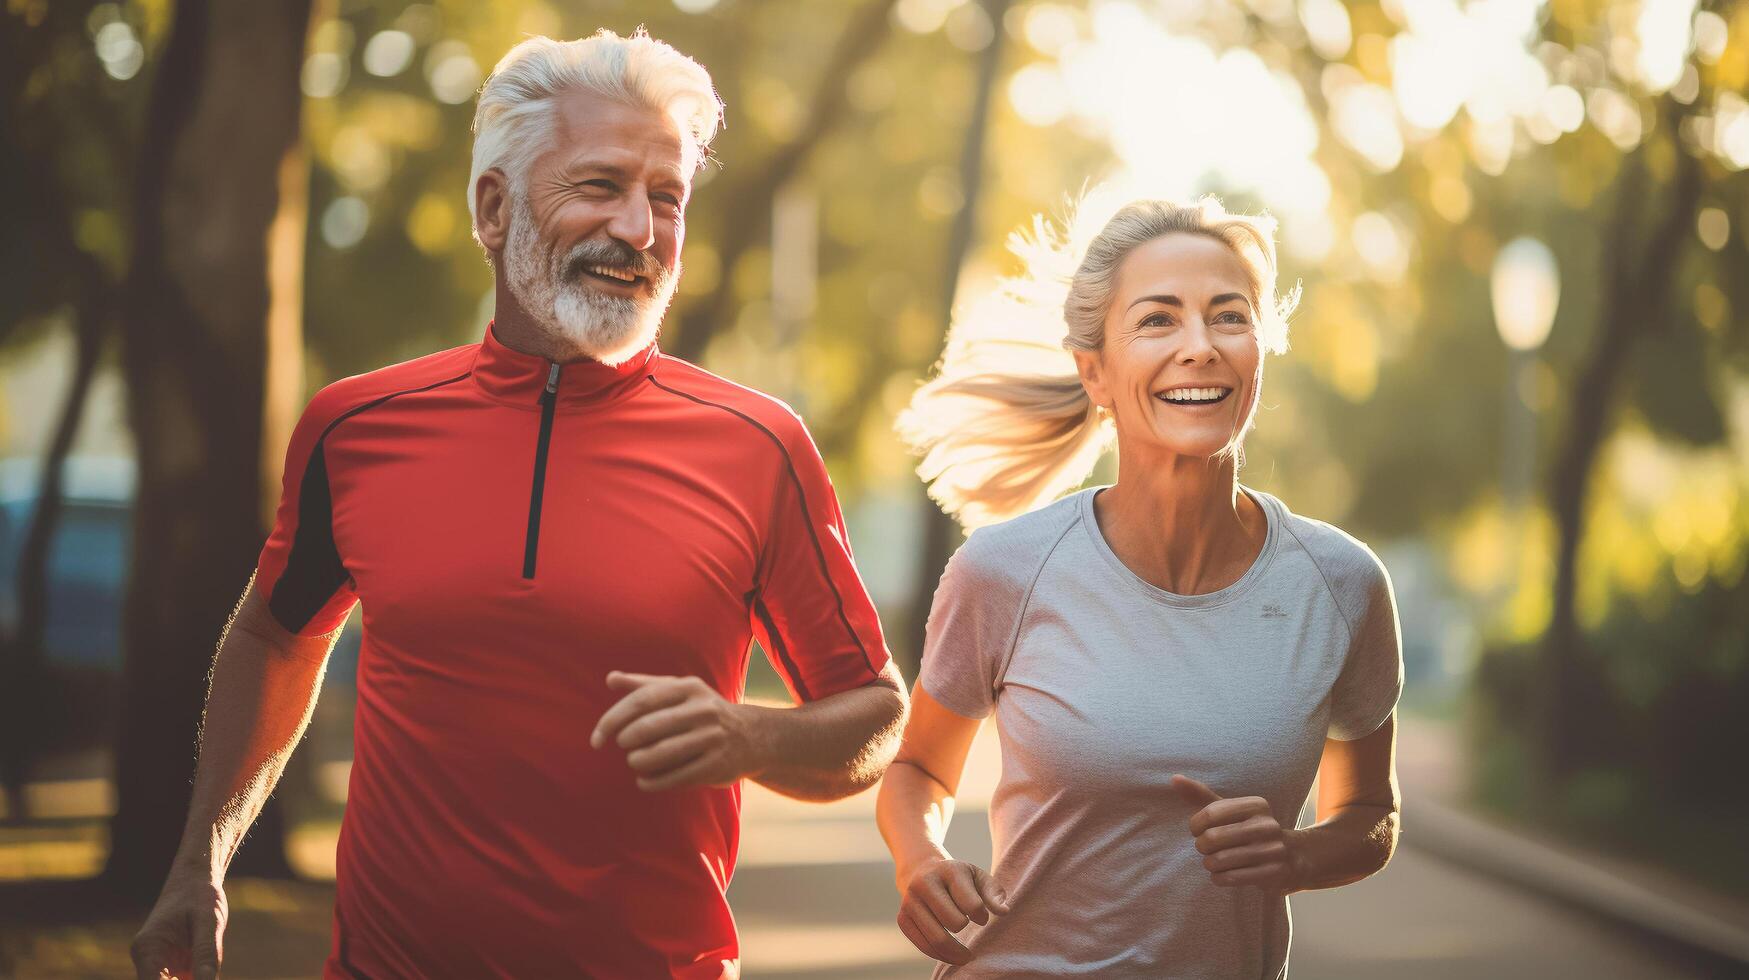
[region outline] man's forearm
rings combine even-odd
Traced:
[[[792,708],[743,705],[759,735],[761,768],[747,777],[772,790],[799,799],[826,801],[854,794],[876,783],[897,752],[906,712],[906,700],[901,688],[884,676],[881,681]]]
[[[265,618],[271,616],[251,587],[222,635],[210,680],[189,815],[177,857],[178,866],[221,878],[243,839],[273,789],[311,716],[328,654],[338,633],[320,638],[293,637]]]

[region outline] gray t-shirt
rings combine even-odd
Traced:
[[[1093,510],[1095,487],[1016,519],[975,531],[948,563],[929,617],[920,681],[931,696],[958,715],[997,718],[1003,770],[991,804],[995,876],[1010,897],[1012,912],[959,934],[974,953],[965,967],[938,966],[936,978],[1090,975],[1106,977],[1284,978],[1291,930],[1287,899],[1255,887],[1224,888],[1210,882],[1187,826],[1195,807],[1169,788],[1174,772],[1199,779],[1224,796],[1262,796],[1285,828],[1293,826],[1311,788],[1326,737],[1355,740],[1376,730],[1393,712],[1402,684],[1399,632],[1391,584],[1382,563],[1365,545],[1329,524],[1296,516],[1270,494],[1246,489],[1267,514],[1267,538],[1256,561],[1238,581],[1216,592],[1191,597],[1169,593],[1142,580],[1121,563],[1100,532]]]

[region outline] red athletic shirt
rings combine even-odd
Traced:
[[[733,977],[739,942],[725,897],[739,841],[739,787],[641,792],[620,748],[591,749],[587,737],[617,696],[604,685],[609,670],[701,677],[731,701],[743,697],[751,637],[758,638],[798,700],[812,700],[870,683],[889,659],[874,609],[856,572],[837,498],[803,422],[782,403],[650,348],[616,369],[591,361],[558,365],[502,347],[488,327],[484,341],[335,382],[314,396],[290,442],[276,525],[260,557],[255,586],[286,629],[309,636],[334,631],[361,601],[364,626],[349,796],[339,843],[334,937],[326,977]]]

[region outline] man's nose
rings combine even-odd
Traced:
[[[648,202],[632,195],[626,195],[616,208],[606,228],[607,234],[639,252],[647,251],[654,243],[654,221]]]

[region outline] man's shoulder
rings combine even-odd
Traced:
[[[804,446],[812,452],[813,445],[803,420],[787,403],[774,396],[723,377],[690,362],[664,353],[660,358],[652,379],[656,387],[705,411],[739,418],[746,424],[749,434],[761,432],[780,443],[788,451],[796,451]]]
[[[401,394],[419,391],[459,381],[469,374],[479,347],[477,343],[448,349],[331,382],[315,394],[305,412],[305,423],[320,423],[324,428],[348,414]]]

